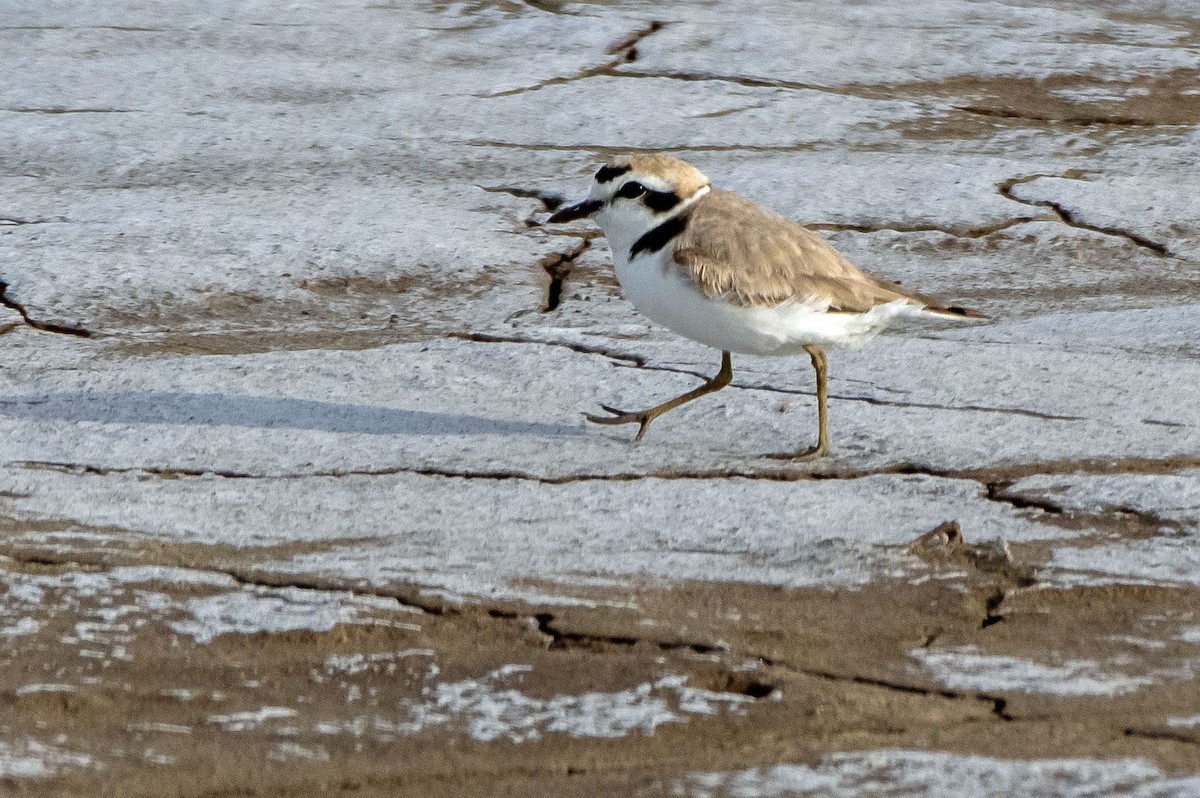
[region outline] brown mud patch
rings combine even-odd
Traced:
[[[110,337],[116,356],[222,355],[312,349],[353,350],[433,338],[462,330],[462,316],[471,314],[471,307],[485,307],[496,293],[529,294],[531,305],[547,278],[534,268],[514,266],[506,268],[486,268],[468,280],[450,275],[408,275],[390,279],[355,276],[296,280],[295,291],[287,296],[265,297],[249,293],[219,292],[194,303],[179,301],[160,305],[138,318],[114,316],[107,320],[117,329],[136,324],[142,331],[134,335],[117,332]]]
[[[1001,546],[971,544],[949,523],[912,543],[913,576],[854,587],[784,587],[737,583],[646,583],[594,588],[558,583],[525,584],[563,601],[451,600],[411,584],[370,584],[273,571],[260,564],[299,552],[353,545],[353,541],[245,550],[163,542],[138,548],[139,536],[117,530],[79,530],[70,547],[41,540],[18,522],[3,529],[0,576],[9,591],[0,608],[10,643],[0,658],[0,694],[6,738],[47,763],[41,777],[6,781],[15,794],[173,795],[490,795],[535,788],[543,794],[591,795],[617,789],[650,795],[696,770],[730,770],[784,762],[816,762],[824,753],[881,749],[926,750],[1014,759],[1054,757],[1145,758],[1172,772],[1200,770],[1200,735],[1170,720],[1200,714],[1200,644],[1192,628],[1200,617],[1200,591],[1180,587],[1119,585],[1050,586],[1038,580],[1037,565]]]
[[[888,125],[907,139],[916,141],[983,140],[1015,127],[1053,130],[1063,134],[1087,130],[1106,135],[1157,135],[1164,128],[1200,125],[1200,95],[1194,91],[1200,79],[1200,69],[1181,69],[1114,79],[1086,74],[1050,74],[1043,77],[963,76],[943,80],[879,85],[857,85],[849,88],[853,93],[868,97],[905,97],[924,102],[935,101],[942,105],[925,116]]]

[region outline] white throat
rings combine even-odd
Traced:
[[[658,226],[682,213],[711,190],[706,184],[666,214],[650,215],[643,206],[632,203],[623,203],[605,208],[596,215],[596,220],[609,242],[615,262],[622,263],[627,260],[630,248],[643,235]]]

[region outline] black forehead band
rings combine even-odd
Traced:
[[[600,167],[595,176],[596,183],[605,183],[610,181],[621,175],[631,171],[632,165],[612,166],[606,166]]]

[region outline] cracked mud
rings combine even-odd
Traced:
[[[1135,11],[1109,3],[897,4],[625,4],[553,2],[166,9],[152,26],[135,4],[85,4],[87,16],[51,8],[16,11],[0,30],[12,80],[0,103],[0,437],[0,793],[36,796],[441,795],[904,796],[1113,795],[1157,798],[1200,794],[1200,385],[1197,68],[1200,23],[1190,11]],[[582,421],[601,404],[636,407],[710,377],[718,355],[651,326],[621,299],[603,239],[586,223],[549,227],[546,216],[584,189],[599,159],[626,150],[681,152],[713,179],[821,232],[865,270],[985,312],[979,326],[902,328],[830,359],[831,459],[790,462],[808,434],[815,401],[807,362],[736,357],[730,389],[664,416],[639,445]]]
[[[490,792],[534,787],[570,796],[625,784],[648,796],[685,773],[696,758],[718,769],[806,759],[819,752],[895,746],[916,736],[939,750],[980,756],[1037,757],[1048,743],[1063,757],[1118,756],[1146,759],[1169,771],[1189,767],[1196,735],[1170,727],[1169,717],[1200,711],[1200,695],[1186,674],[1197,660],[1197,641],[1149,653],[1135,642],[1152,630],[1178,635],[1188,627],[1183,615],[1200,609],[1196,594],[1161,588],[1042,590],[1013,557],[969,545],[953,524],[926,534],[911,547],[932,580],[877,583],[861,590],[789,589],[717,582],[593,589],[591,606],[533,607],[518,602],[447,604],[351,585],[291,578],[246,565],[248,552],[215,553],[205,546],[77,552],[68,558],[31,545],[7,548],[2,578],[10,596],[5,616],[22,615],[5,657],[6,729],[29,750],[59,750],[65,733],[73,759],[56,780],[59,789],[105,795],[173,793],[177,774],[229,756],[228,736],[237,736],[238,762],[255,763],[253,779],[234,767],[205,777],[208,790],[241,792],[257,784],[300,794],[333,780],[363,794],[448,794],[485,779]],[[1039,696],[1039,683],[1016,668],[1005,691],[984,690],[982,674],[961,670],[949,652],[968,651],[976,660],[1021,663],[1029,637],[1056,640],[1059,652],[1044,668],[1095,668],[1084,689]],[[1139,659],[1178,669],[1162,685],[1127,696]],[[1063,649],[1060,629],[1087,629]]]
[[[92,333],[86,329],[34,319],[23,306],[8,296],[9,285],[0,279],[0,305],[18,314],[23,324],[35,330],[84,338],[90,338]],[[5,332],[14,329],[16,325],[10,325],[4,328],[0,328],[0,332]]]

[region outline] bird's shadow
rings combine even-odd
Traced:
[[[582,435],[580,428],[558,424],[497,419],[458,413],[447,413],[275,397],[172,392],[65,392],[24,396],[0,396],[0,417],[45,421],[92,422],[116,424],[162,424],[308,430],[332,433],[437,436],[468,435],[523,435],[549,437]]]

